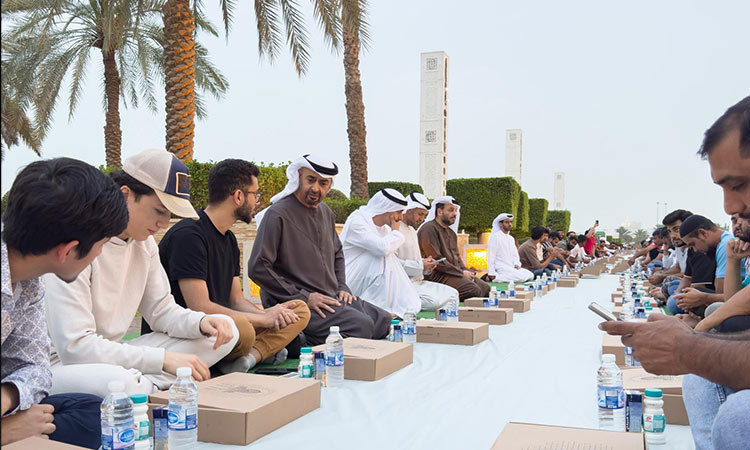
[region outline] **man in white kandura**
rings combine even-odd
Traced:
[[[422,258],[417,234],[417,230],[425,220],[431,204],[425,195],[415,191],[406,197],[407,203],[404,213],[404,219],[400,224],[400,232],[405,236],[405,241],[399,248],[396,254],[410,279],[417,291],[421,300],[421,310],[426,311],[433,311],[439,309],[453,299],[457,302],[459,298],[457,290],[447,285],[424,280],[424,274],[432,271],[438,264],[432,257]]]
[[[498,282],[514,282],[525,281],[533,278],[533,273],[526,269],[522,268],[517,247],[515,243],[515,238],[509,234],[513,226],[513,214],[503,213],[495,218],[492,225],[492,230],[487,249],[488,277],[492,280]]]
[[[352,293],[402,318],[406,311],[417,313],[421,307],[421,299],[395,253],[405,240],[404,235],[398,230],[400,221],[403,217],[403,211],[407,206],[407,201],[397,190],[387,188],[376,193],[365,206],[361,207],[349,216],[341,233],[341,238],[346,265],[347,280]]]

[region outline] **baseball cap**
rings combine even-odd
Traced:
[[[188,168],[175,156],[166,150],[154,149],[148,149],[125,160],[122,167],[123,171],[145,185],[153,189],[165,207],[172,213],[180,217],[198,219],[198,215],[190,202],[190,174]]]

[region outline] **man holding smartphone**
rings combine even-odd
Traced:
[[[609,334],[622,336],[623,344],[633,348],[633,355],[649,373],[668,375],[686,374],[683,380],[683,396],[696,446],[701,449],[745,450],[750,439],[750,331],[730,334],[696,332],[678,318],[654,313],[647,323],[618,322],[608,321],[598,326]],[[707,131],[699,154],[709,161],[712,179],[723,189],[725,213],[736,214],[743,219],[750,219],[750,96],[728,109]],[[750,301],[750,287],[745,287],[728,300],[727,304],[746,303]],[[742,246],[739,251],[749,251]]]

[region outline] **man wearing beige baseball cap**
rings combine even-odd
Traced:
[[[52,356],[53,392],[84,392],[106,397],[108,381],[123,380],[128,395],[147,394],[171,387],[178,367],[191,367],[193,377],[199,381],[210,378],[209,367],[228,355],[236,344],[239,334],[232,320],[225,315],[209,315],[180,307],[172,296],[167,276],[160,262],[157,245],[152,235],[169,225],[171,214],[181,217],[199,218],[190,202],[190,175],[187,167],[173,155],[163,150],[147,150],[127,159],[122,169],[110,174],[125,197],[129,214],[128,226],[122,234],[106,243],[100,256],[69,284],[56,277],[46,277],[44,281],[49,295],[56,300],[47,310],[47,321],[55,352]],[[148,322],[154,332],[126,342],[122,341],[137,312]]]

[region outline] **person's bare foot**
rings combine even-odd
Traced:
[[[698,323],[701,320],[696,315],[692,313],[687,313],[689,314],[679,314],[675,317],[677,317],[687,324],[691,328],[695,328],[695,327]]]

